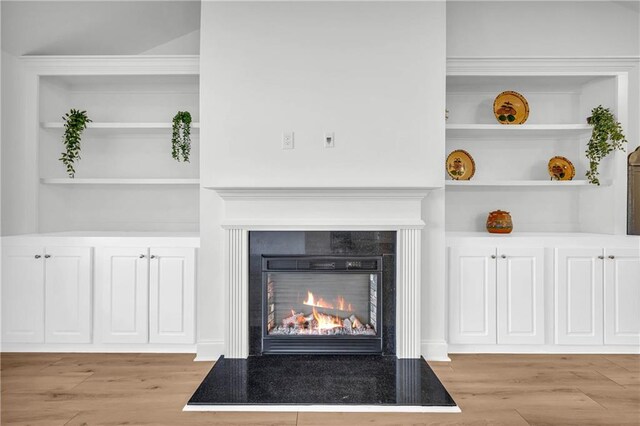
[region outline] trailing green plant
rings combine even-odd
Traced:
[[[189,162],[191,146],[190,134],[191,130],[191,123],[192,119],[191,114],[187,111],[180,111],[174,116],[173,121],[172,144],[172,156],[175,160],[180,161]]]
[[[75,174],[74,164],[80,159],[80,153],[81,147],[80,145],[82,132],[86,129],[88,123],[92,121],[92,120],[88,118],[86,111],[81,111],[74,109],[72,109],[62,117],[64,121],[64,130],[63,141],[66,151],[61,154],[60,161],[66,166],[66,170],[70,178],[74,178]]]
[[[587,146],[586,154],[589,161],[589,169],[586,173],[586,177],[591,184],[600,185],[598,167],[601,160],[615,150],[624,150],[624,145],[627,141],[621,125],[616,119],[611,110],[600,105],[592,109],[591,116],[587,118],[587,122],[593,127],[592,134]]]

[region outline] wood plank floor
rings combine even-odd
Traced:
[[[208,362],[193,362],[193,355],[117,354],[1,354],[1,424],[61,425],[322,425],[554,425],[640,425],[640,356],[618,355],[452,355],[452,363],[431,363],[432,367],[463,410],[461,414],[271,413],[185,413],[180,410],[213,364]]]

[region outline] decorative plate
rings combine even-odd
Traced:
[[[448,155],[446,162],[446,167],[448,175],[454,180],[470,180],[473,176],[475,172],[475,162],[469,153],[463,150],[455,150]]]
[[[522,94],[512,91],[506,91],[501,93],[495,98],[493,108],[495,116],[501,124],[522,124],[526,122],[529,114],[529,106],[527,101]]]
[[[560,156],[555,156],[550,159],[548,163],[548,171],[550,176],[552,180],[572,180],[575,175],[575,168],[573,164],[567,158]]]

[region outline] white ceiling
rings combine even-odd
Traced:
[[[2,50],[15,55],[73,55],[92,54],[96,55],[125,54],[138,54],[198,30],[200,26],[200,1],[10,1],[2,0],[0,4],[1,10],[1,36]]]

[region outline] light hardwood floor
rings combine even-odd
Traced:
[[[208,362],[194,362],[191,355],[114,354],[2,354],[1,389],[1,424],[65,425],[323,425],[581,425],[640,425],[640,356],[614,355],[452,355],[452,363],[430,363],[463,411],[461,414],[267,413],[185,413],[180,410],[213,364]]]

